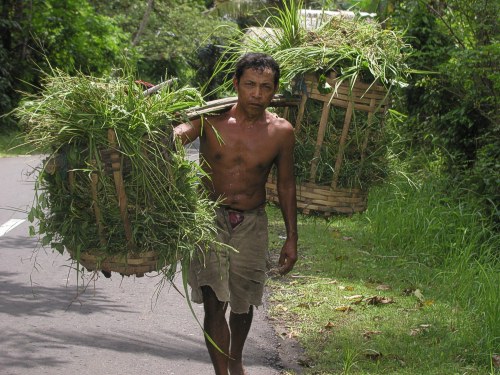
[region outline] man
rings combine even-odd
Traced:
[[[266,265],[268,252],[267,219],[265,211],[266,194],[265,185],[272,166],[276,164],[278,194],[287,234],[279,259],[279,272],[284,275],[292,269],[297,259],[296,193],[293,169],[294,130],[289,122],[267,111],[268,107],[278,88],[280,71],[277,63],[268,55],[256,53],[250,53],[243,56],[237,64],[232,83],[238,95],[237,103],[226,112],[219,115],[209,116],[177,126],[174,133],[184,145],[200,138],[200,158],[202,167],[209,177],[203,182],[212,199],[221,201],[221,206],[217,210],[218,239],[234,248],[238,251],[210,251],[204,259],[195,259],[191,265],[189,282],[192,289],[192,301],[205,304],[204,330],[217,346],[206,340],[208,350],[217,375],[243,375],[242,352],[253,318],[253,306],[261,305],[264,285],[266,278]],[[231,309],[228,324],[225,316],[228,302]]]

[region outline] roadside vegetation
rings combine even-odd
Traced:
[[[391,107],[380,151],[387,160],[387,173],[370,188],[367,212],[348,217],[299,216],[299,261],[291,275],[270,280],[270,316],[286,326],[286,335],[297,339],[305,349],[304,368],[305,375],[356,374],[499,374],[500,370],[500,161],[500,44],[499,3],[486,0],[470,2],[466,0],[376,0],[345,1],[332,0],[320,2],[306,1],[305,7],[329,10],[346,9],[375,12],[384,33],[402,33],[411,53],[405,63],[416,73],[406,77],[404,87],[394,88]],[[260,25],[249,16],[240,15],[231,20],[209,10],[214,3],[205,0],[109,1],[46,0],[27,6],[21,1],[3,2],[0,26],[0,157],[29,154],[33,151],[24,144],[22,129],[11,114],[25,94],[39,94],[43,75],[54,68],[72,76],[79,73],[108,78],[116,67],[127,66],[143,80],[155,84],[174,76],[184,83],[211,93],[225,78],[213,75],[227,42],[238,34],[235,27]],[[283,226],[278,208],[270,205],[271,247],[275,255],[282,242]],[[288,29],[291,39],[297,29]]]
[[[4,132],[0,132],[0,157],[12,157],[22,155],[27,155],[33,153],[33,147],[26,144],[24,134],[20,131],[12,130]]]
[[[327,219],[301,216],[299,220],[299,243],[300,259],[291,275],[284,278],[271,280],[270,316],[286,326],[286,336],[297,339],[305,350],[304,374],[497,374],[500,330],[500,274],[498,270],[500,235],[489,227],[488,221],[477,209],[473,199],[457,199],[458,190],[443,191],[443,180],[437,175],[419,176],[418,183],[399,173],[389,182],[373,190],[369,198],[368,211],[350,218],[340,217]],[[274,207],[270,210],[272,227],[271,248],[278,252],[283,229],[278,211]]]

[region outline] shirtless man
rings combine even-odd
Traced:
[[[265,54],[250,53],[243,56],[237,64],[233,80],[233,84],[238,96],[237,103],[226,112],[219,115],[205,117],[176,127],[175,134],[184,145],[200,138],[200,156],[202,167],[209,177],[204,182],[212,198],[222,203],[217,212],[218,240],[234,247],[239,252],[219,250],[217,255],[213,250],[202,260],[194,259],[191,267],[189,281],[192,288],[192,301],[205,304],[204,330],[216,344],[220,351],[207,339],[206,344],[217,375],[243,375],[242,352],[253,318],[253,306],[261,306],[264,285],[266,278],[266,265],[268,252],[267,221],[265,210],[266,194],[265,185],[272,166],[276,164],[278,194],[287,234],[279,259],[279,272],[286,275],[292,269],[297,259],[297,238],[296,197],[293,156],[295,138],[293,128],[289,122],[267,111],[272,99],[278,88],[280,70],[275,60]],[[228,303],[231,309],[228,324],[225,316]]]

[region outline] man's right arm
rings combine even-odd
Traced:
[[[174,137],[179,138],[184,146],[185,145],[190,143],[197,139],[201,134],[201,120],[199,119],[192,120],[194,121],[184,123],[179,125],[174,128]]]

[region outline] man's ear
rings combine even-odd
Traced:
[[[238,92],[238,81],[236,77],[233,77],[233,87],[236,92]]]

